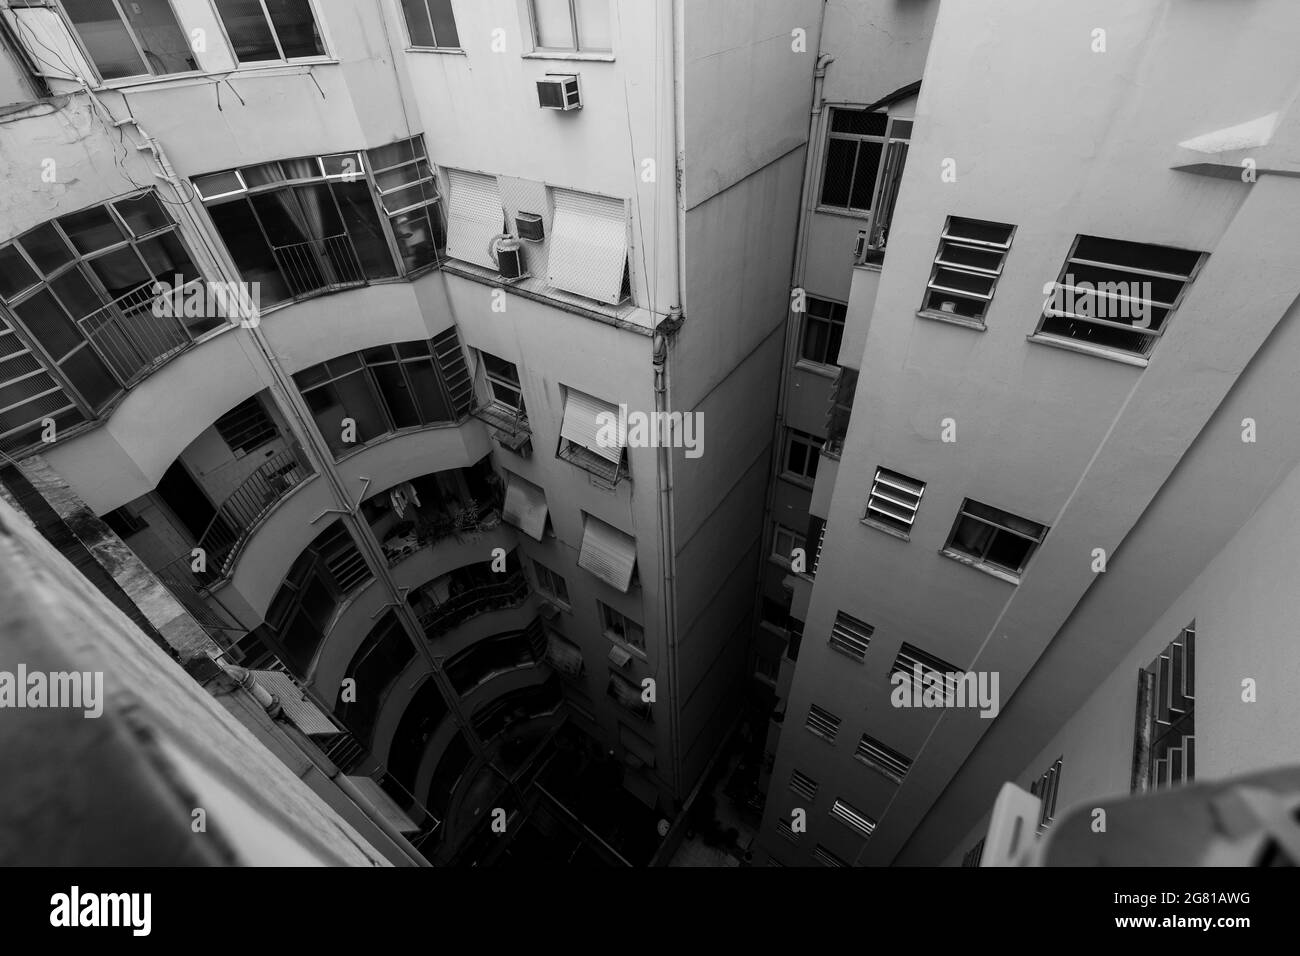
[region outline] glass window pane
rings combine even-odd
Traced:
[[[76,249],[83,253],[90,253],[122,241],[126,238],[117,224],[111,217],[105,208],[99,206],[61,217],[58,222],[70,239]]]
[[[847,207],[849,198],[858,145],[855,141],[836,139],[831,139],[828,144],[822,186],[821,203],[828,206]]]
[[[172,232],[138,243],[138,248],[150,273],[155,277],[176,285],[184,284],[201,276],[176,234]],[[179,274],[180,278],[179,282],[175,279]]]
[[[39,277],[14,246],[10,244],[0,248],[0,296],[10,299],[39,281]]]
[[[173,224],[163,210],[154,193],[145,193],[138,197],[115,202],[114,206],[134,235],[141,236]]]
[[[869,112],[861,110],[841,109],[834,109],[832,116],[832,131],[861,135],[870,135],[883,136],[886,132],[888,117],[884,112]]]
[[[244,168],[240,171],[246,184],[250,187],[269,185],[278,182],[283,181],[285,177],[279,163],[273,162]]]
[[[259,0],[216,0],[218,11],[239,60],[243,62],[280,59],[280,54]]]
[[[389,191],[408,183],[412,183],[432,176],[432,172],[426,161],[419,161],[406,164],[376,175],[376,182],[382,191]],[[436,194],[436,185],[431,183],[426,186]],[[390,203],[390,208],[396,208]]]
[[[418,399],[423,420],[427,424],[455,421],[455,417],[444,399],[439,378],[431,363],[415,362],[404,365]]]
[[[878,170],[883,147],[880,143],[862,142],[859,147],[856,170],[850,202],[852,208],[865,211],[871,208]]]
[[[195,177],[193,182],[201,197],[207,199],[243,191],[244,185],[233,170],[219,173]]]
[[[576,0],[575,5],[577,20],[578,42],[579,48],[585,51],[612,51],[612,39],[610,29],[609,0]]]
[[[557,49],[574,49],[569,0],[532,0],[536,35],[536,43],[538,47]]]
[[[112,299],[116,299],[137,288],[153,278],[145,268],[135,250],[129,246],[88,261],[93,271],[103,284]]]
[[[408,28],[411,46],[431,47],[436,46],[429,16],[425,6],[425,0],[402,0],[402,5]]]
[[[62,370],[84,398],[94,409],[99,410],[119,392],[118,384],[104,364],[90,347],[85,347],[76,352],[60,364]]]
[[[982,557],[985,549],[994,532],[992,527],[974,519],[962,516],[952,538],[950,546],[953,550],[978,558]]]
[[[1013,572],[1019,572],[1026,562],[1029,552],[1034,546],[1032,542],[1007,533],[999,533],[994,538],[985,557],[986,562],[998,565]]]
[[[151,72],[158,75],[196,70],[198,66],[187,38],[178,25],[168,0],[126,0],[121,7],[142,49]]]
[[[365,180],[351,183],[335,181],[332,186],[342,216],[345,229],[353,244],[367,278],[373,279],[396,276],[397,272],[368,185]]]
[[[402,255],[405,269],[408,273],[433,263],[436,259],[438,246],[442,245],[437,227],[441,222],[436,211],[423,208],[395,216],[390,220],[396,240]]]
[[[805,324],[802,349],[802,356],[810,361],[818,363],[827,363],[827,351],[828,324],[810,317],[805,319]]]
[[[113,4],[107,0],[65,0],[63,5],[76,30],[102,77],[106,80],[148,74],[147,70],[128,31]]]
[[[434,200],[438,196],[434,183],[416,184],[416,185],[387,194],[382,198],[386,211],[393,213]]]
[[[337,455],[359,446],[386,432],[387,427],[368,385],[362,375],[352,375],[333,383],[313,390],[304,394],[320,432],[332,451]],[[356,441],[348,444],[342,440],[342,420],[348,416],[356,421]]]
[[[373,168],[378,170],[388,168],[424,155],[418,137],[367,150]]]
[[[428,6],[433,22],[433,27],[437,42],[437,46],[447,48],[459,48],[460,44],[451,0],[428,0]]]
[[[72,260],[74,255],[52,222],[48,222],[23,235],[20,240],[20,244],[40,269],[48,275]],[[0,250],[0,258],[5,254]]]
[[[364,177],[364,169],[359,154],[350,152],[323,156],[321,159],[327,176],[336,176],[345,177],[344,181],[350,180],[355,181]]]
[[[32,334],[57,362],[85,340],[47,289],[42,289],[14,310]]]
[[[413,399],[398,365],[393,364],[375,367],[372,370],[390,416],[397,428],[417,427],[421,422]]]
[[[65,308],[73,318],[81,319],[100,309],[105,304],[100,296],[78,269],[70,269],[49,282],[50,287]]]
[[[247,200],[241,199],[209,207],[209,214],[240,271],[243,282],[257,285],[263,307],[289,299],[289,291],[269,247],[257,223]]]
[[[321,56],[325,53],[312,11],[309,0],[264,0],[286,58]]]

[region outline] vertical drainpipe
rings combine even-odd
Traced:
[[[656,421],[666,422],[664,415],[670,409],[668,360],[672,337],[685,319],[685,214],[684,173],[685,123],[684,106],[684,0],[673,0],[671,15],[672,37],[673,150],[675,202],[674,247],[670,267],[675,274],[673,284],[676,303],[656,328],[652,341]],[[676,580],[676,559],[671,448],[661,440],[657,452],[657,478],[660,564],[663,576],[662,589],[663,625],[667,661],[668,681],[671,783],[678,800],[682,799],[682,757],[675,584]]]
[[[485,748],[460,705],[460,697],[451,686],[431,650],[416,616],[389,573],[386,558],[367,525],[356,513],[359,502],[355,503],[335,468],[332,452],[318,435],[305,404],[288,374],[283,368],[261,329],[259,313],[247,316],[246,330],[270,373],[272,390],[280,400],[279,406],[289,417],[317,472],[331,487],[336,505],[352,537],[365,557],[375,579],[387,592],[388,604],[395,607],[400,623],[426,664],[471,747],[481,757]],[[240,276],[230,256],[220,253],[225,244],[206,217],[197,214],[186,201],[183,206],[192,224],[202,232],[221,272],[227,276]],[[177,187],[178,179],[160,143],[151,137],[136,123],[136,127],[158,163],[163,179]]]

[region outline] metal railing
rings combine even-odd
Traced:
[[[517,606],[528,596],[528,583],[522,572],[516,572],[502,581],[469,589],[448,599],[434,608],[417,616],[427,637],[434,638],[482,613]]]
[[[155,283],[151,281],[78,321],[83,332],[124,384],[129,386],[193,343],[193,337],[180,316],[175,314],[174,303],[184,300],[185,291],[204,282],[200,279],[160,296],[154,292]],[[200,330],[205,331],[219,323],[221,316],[205,316],[208,320]],[[166,308],[155,310],[155,303],[169,296],[174,297]],[[205,309],[209,307],[206,295],[203,299]]]
[[[198,546],[205,551],[208,572],[224,576],[258,520],[292,489],[314,473],[310,465],[296,446],[290,446],[265,461],[224,500],[198,542]]]
[[[468,536],[472,537],[499,526],[502,520],[499,501],[491,499],[477,504],[475,508],[463,507],[449,515],[439,515],[425,522],[415,522],[409,538],[402,544],[397,543],[402,539],[394,538],[382,541],[381,546],[389,567],[393,567],[419,551],[453,537],[459,541]]]
[[[292,296],[299,297],[364,284],[367,279],[355,247],[347,233],[271,248],[274,257]]]

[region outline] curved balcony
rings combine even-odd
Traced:
[[[455,593],[439,604],[417,611],[419,622],[428,638],[434,640],[478,616],[500,610],[517,608],[523,605],[529,595],[528,581],[521,572],[504,575],[502,580],[470,587],[459,593]]]

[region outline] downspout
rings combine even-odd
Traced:
[[[652,355],[656,422],[665,423],[670,406],[668,360],[672,338],[685,320],[685,229],[684,156],[685,139],[684,90],[684,0],[672,0],[673,140],[675,192],[674,261],[676,302],[655,329]],[[676,580],[676,553],[674,527],[672,460],[668,441],[660,440],[657,452],[657,481],[659,516],[659,555],[663,577],[662,590],[663,623],[668,675],[669,721],[672,789],[680,800],[682,788],[682,757],[675,584]]]

